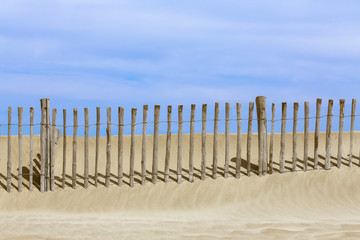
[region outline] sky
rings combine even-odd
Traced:
[[[267,96],[269,115],[271,102],[277,103],[288,102],[289,116],[293,102],[300,102],[300,115],[304,101],[310,101],[310,111],[313,116],[316,98],[322,98],[325,112],[328,99],[334,99],[334,112],[340,98],[346,99],[346,112],[349,113],[351,98],[357,98],[360,91],[360,28],[359,1],[336,1],[332,0],[256,1],[227,0],[221,1],[204,0],[194,1],[185,0],[179,1],[130,1],[90,0],[86,1],[2,0],[0,6],[0,123],[7,123],[7,107],[12,105],[14,114],[18,106],[24,107],[24,116],[27,122],[29,107],[33,106],[38,112],[41,98],[51,98],[51,106],[58,109],[60,119],[64,107],[70,115],[73,107],[79,108],[80,119],[84,106],[90,109],[91,123],[95,118],[95,106],[102,107],[102,117],[106,115],[105,108],[112,107],[115,115],[117,106],[125,107],[125,119],[129,123],[131,107],[137,107],[140,120],[142,104],[149,104],[149,117],[155,103],[161,105],[161,119],[166,119],[166,105],[185,105],[184,118],[188,118],[191,103],[197,104],[197,119],[200,119],[200,104],[209,103],[209,112],[213,110],[213,102],[220,102],[222,117],[225,102],[231,102],[231,116],[235,116],[235,102],[242,102],[245,116],[247,112],[247,104],[259,95]],[[281,111],[277,111],[277,118],[281,116]],[[15,114],[12,121],[18,121]],[[35,114],[38,123],[40,118]]]

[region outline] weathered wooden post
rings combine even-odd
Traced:
[[[29,167],[29,190],[32,191],[33,189],[33,151],[33,138],[34,120],[34,108],[32,107],[30,107],[30,154],[29,158],[30,162]]]
[[[321,109],[322,99],[317,99],[316,104],[316,121],[315,125],[314,142],[314,169],[317,169],[318,161],[318,155],[319,141],[320,123],[320,119]]]
[[[23,113],[23,109],[22,107],[18,107],[18,140],[19,144],[18,148],[19,152],[19,157],[18,176],[18,191],[21,192],[22,192],[22,168],[23,156],[22,152],[23,148],[22,134],[22,123]]]
[[[254,102],[249,102],[249,111],[248,124],[247,141],[247,175],[250,176],[251,172],[251,148],[252,130],[253,112],[254,106]]]
[[[171,121],[172,107],[170,104],[167,109],[167,130],[166,145],[165,164],[164,175],[164,179],[165,183],[168,183],[169,177],[169,170],[170,158],[171,140]]]
[[[183,125],[183,105],[179,105],[178,108],[178,143],[177,162],[177,182],[178,184],[181,183],[182,179],[182,143]]]
[[[122,186],[123,182],[123,138],[124,112],[124,108],[122,107],[118,107],[118,125],[119,123],[118,130],[118,186]]]
[[[293,153],[292,171],[296,171],[297,163],[297,127],[298,113],[298,109],[299,105],[296,101],[294,104],[293,121]]]
[[[40,173],[41,171],[40,180],[40,190],[42,194],[45,190],[45,166],[46,160],[45,162],[46,152],[46,147],[45,149],[46,141],[45,127],[46,121],[46,111],[45,106],[46,108],[46,102],[45,104],[46,99],[42,99],[40,100],[41,104],[41,120],[40,139],[40,146],[41,158],[41,162],[40,169],[41,167]]]
[[[40,100],[41,102],[41,131],[40,135],[41,135],[40,139],[41,143],[41,170],[40,191],[42,192],[51,190],[50,189],[50,181],[49,177],[50,173],[50,138],[50,109],[49,111],[50,103],[50,99],[48,98],[44,98]]]
[[[304,171],[307,171],[308,161],[308,148],[309,130],[309,102],[306,101],[304,104],[304,112],[305,116],[304,121],[304,157],[303,155],[304,161]]]
[[[219,103],[217,102],[215,103],[214,118],[214,124],[213,143],[213,166],[212,173],[213,179],[216,179],[217,175],[217,170],[218,152],[218,129],[219,111]]]
[[[272,115],[271,126],[271,130],[269,152],[269,173],[272,174],[273,172],[273,155],[274,137],[274,128],[275,110],[275,103],[272,103]]]
[[[89,178],[89,113],[88,108],[84,108],[85,127],[85,132],[84,151],[84,188],[88,188]]]
[[[51,146],[50,151],[51,149],[50,160],[50,190],[53,191],[54,191],[55,187],[55,178],[54,173],[55,155],[55,138],[56,122],[56,118],[57,110],[55,107],[52,111],[52,117],[51,136]]]
[[[287,108],[287,104],[288,103],[284,102],[282,104],[282,110],[281,129],[281,137],[280,156],[280,164],[279,162],[280,168],[280,173],[283,173],[285,169],[285,145],[286,139],[285,141],[286,131],[286,122]]]
[[[237,119],[237,132],[236,157],[236,177],[237,179],[240,178],[241,166],[241,103],[236,103]]]
[[[143,108],[143,119],[142,138],[142,146],[141,165],[141,184],[144,185],[145,185],[146,179],[146,135],[147,121],[148,105],[144,105]]]
[[[7,169],[7,191],[10,192],[11,192],[11,181],[12,177],[11,172],[11,165],[12,167],[11,160],[11,126],[12,108],[10,107],[8,107],[8,152]]]
[[[230,103],[225,103],[225,160],[224,177],[226,178],[228,177],[228,173],[230,157],[230,133],[229,129],[230,107]]]
[[[72,154],[72,188],[75,189],[76,187],[77,181],[76,183],[77,173],[77,135],[78,119],[78,115],[77,108],[74,108],[73,111],[73,116],[74,118],[73,123],[74,127],[73,132],[73,141],[72,145],[73,149]]]
[[[50,189],[50,178],[49,180],[50,174],[50,143],[51,139],[50,138],[51,134],[50,129],[50,99],[48,98],[44,98],[40,100],[41,104],[41,120],[40,141],[41,163],[40,187],[40,191],[43,193],[45,191],[49,191]]]
[[[342,151],[342,141],[343,133],[344,117],[344,113],[345,99],[340,99],[340,107],[339,124],[339,128],[338,145],[338,152],[337,163],[337,167],[339,168],[341,167]]]
[[[155,184],[157,183],[158,173],[158,145],[159,131],[159,127],[160,109],[160,105],[155,105],[154,110],[154,126],[153,145],[153,156],[152,175],[152,183]]]
[[[50,145],[51,141],[50,120],[50,99],[48,98],[46,98],[45,105],[46,103],[46,108],[45,106],[46,112],[46,123],[45,127],[46,135],[46,158],[45,156],[46,164],[45,166],[46,170],[46,191],[49,191],[50,189],[50,168],[51,170],[50,163]]]
[[[325,165],[325,169],[328,170],[331,168],[330,157],[331,159],[331,131],[332,125],[333,105],[333,101],[331,98],[328,103],[327,123],[326,128],[326,152]]]
[[[100,107],[96,107],[96,138],[95,155],[95,187],[97,187],[98,183],[98,166],[99,154],[100,136]]]
[[[191,108],[190,125],[190,134],[189,153],[189,182],[193,182],[194,166],[193,168],[194,148],[194,131],[195,113],[195,104],[191,104]]]
[[[203,104],[202,107],[202,132],[201,137],[202,141],[201,142],[202,150],[201,169],[201,180],[205,180],[206,176],[206,124],[207,118],[206,120],[207,110],[207,104]]]
[[[130,172],[129,176],[130,180],[129,179],[130,184],[130,188],[134,186],[134,168],[135,150],[135,136],[136,118],[137,110],[136,108],[132,108],[131,111],[131,133],[130,152]]]
[[[105,186],[108,187],[109,187],[110,183],[110,178],[111,160],[111,109],[109,106],[107,109],[107,126],[106,130],[107,136],[106,155],[106,163]]]
[[[63,109],[63,162],[62,179],[62,186],[63,190],[65,188],[66,172],[66,152],[67,144],[66,140],[67,138],[66,133],[67,135],[66,130],[67,126],[66,125],[66,109]]]
[[[352,163],[353,147],[353,139],[354,131],[355,115],[356,103],[356,99],[352,99],[351,115],[351,119],[350,136],[350,144],[349,161],[349,167],[352,167]]]
[[[257,96],[256,99],[257,120],[258,124],[258,160],[259,170],[258,175],[261,176],[267,172],[267,126],[266,105],[266,97],[264,96]]]

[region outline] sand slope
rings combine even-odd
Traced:
[[[299,146],[299,170],[294,173],[275,174],[259,177],[254,174],[249,178],[243,174],[240,179],[219,177],[215,180],[208,178],[204,182],[197,179],[192,184],[185,180],[180,185],[173,182],[166,184],[161,181],[155,185],[148,183],[144,186],[137,184],[132,188],[126,185],[120,188],[112,184],[109,189],[101,185],[97,188],[91,185],[89,189],[79,187],[75,190],[68,187],[64,190],[57,188],[55,192],[42,194],[37,190],[30,192],[26,189],[21,193],[14,191],[7,193],[1,188],[0,195],[0,239],[207,239],[360,239],[360,169],[358,165],[358,158],[354,158],[354,168],[347,167],[348,140],[344,139],[344,164],[341,169],[333,168],[328,171],[321,169],[322,158],[320,161],[320,170],[301,171],[302,146]],[[287,159],[290,167],[291,151],[291,140],[288,140]],[[336,156],[336,134],[334,132],[333,155]],[[275,146],[275,162],[278,158],[278,146]],[[358,136],[357,134],[355,152],[358,153]],[[256,163],[256,150],[253,154],[253,162]],[[234,157],[233,146],[230,158]],[[322,144],[320,154],[324,154]],[[211,167],[211,159],[207,165]],[[16,166],[13,172],[16,174]]]
[[[350,169],[346,167],[340,170],[336,169],[281,174],[262,177],[244,177],[239,180],[233,178],[202,181],[177,185],[177,183],[137,186],[133,189],[111,186],[110,188],[66,190],[42,195],[37,192],[31,193],[27,192],[21,193],[1,194],[0,204],[2,208],[0,224],[1,239],[72,239],[340,239],[360,239],[360,171],[358,167]]]

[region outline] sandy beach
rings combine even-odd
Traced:
[[[79,142],[79,184],[75,190],[67,186],[64,190],[57,186],[54,192],[41,194],[36,187],[32,193],[28,191],[25,180],[23,192],[19,193],[15,188],[8,194],[3,187],[0,193],[1,218],[0,229],[0,239],[222,239],[360,239],[360,172],[358,155],[360,138],[358,132],[355,134],[353,168],[348,168],[347,163],[349,147],[348,133],[344,133],[343,164],[341,170],[334,167],[330,170],[323,170],[324,145],[320,144],[320,161],[318,170],[302,171],[302,148],[301,143],[303,136],[299,134],[298,152],[299,160],[297,172],[277,173],[260,177],[254,173],[249,177],[244,174],[245,167],[239,180],[233,176],[235,162],[231,161],[229,178],[224,178],[221,173],[223,165],[223,135],[219,135],[219,177],[215,180],[209,177],[203,182],[197,176],[193,183],[188,182],[186,176],[188,149],[184,148],[184,180],[180,185],[173,181],[167,184],[160,180],[155,186],[149,181],[143,187],[137,181],[133,189],[126,184],[119,188],[114,182],[107,188],[100,184],[96,189],[90,180],[89,189],[84,189],[81,185],[83,147]],[[286,166],[291,167],[291,133],[287,135]],[[60,176],[62,170],[61,159],[62,148],[60,143],[57,150],[56,176]],[[337,133],[332,133],[332,163],[334,166],[337,149]],[[276,169],[278,167],[279,135],[275,135],[274,159]],[[1,144],[1,173],[5,174],[6,147]],[[176,169],[176,134],[173,142],[171,169]],[[208,170],[210,174],[212,161],[211,150],[211,134],[208,136]],[[254,147],[252,154],[252,163],[257,163],[256,134],[253,135]],[[151,136],[147,136],[149,146],[147,166],[151,170]],[[164,148],[159,148],[159,170],[163,170],[163,160]],[[112,159],[113,182],[116,179],[116,155]],[[71,147],[69,152],[67,173],[71,174]],[[136,171],[140,172],[140,154],[136,155]],[[311,160],[313,149],[313,136],[311,133],[309,151]],[[235,158],[235,141],[231,143],[231,159]],[[18,172],[15,159],[12,170],[15,177]],[[243,134],[243,157],[245,155],[246,135]],[[200,163],[200,158],[198,154],[194,159],[198,170]],[[24,140],[24,157],[27,153],[26,146],[28,142]],[[163,146],[164,136],[161,134],[159,144]],[[184,135],[184,143],[188,143],[188,136]],[[104,173],[103,162],[99,172]],[[195,146],[197,147],[199,136],[197,134]],[[142,144],[138,135],[137,144]],[[321,134],[321,144],[325,135]],[[128,149],[124,153],[127,160]],[[6,142],[4,136],[0,142]],[[13,158],[16,159],[16,147]],[[90,173],[94,170],[92,163]],[[236,136],[232,134],[231,141]],[[127,164],[124,170],[128,171]],[[24,166],[29,163],[25,161]],[[3,178],[1,184],[5,183]]]
[[[273,240],[360,240],[360,1],[293,0],[247,1],[192,1],[134,1],[94,0],[88,1],[2,0],[0,7],[0,240]]]

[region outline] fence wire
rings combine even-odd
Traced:
[[[119,127],[120,126],[124,127],[129,126],[133,126],[145,124],[166,123],[170,123],[174,124],[185,123],[208,122],[212,122],[219,121],[217,122],[236,121],[248,121],[251,119],[247,118],[237,118],[221,119],[217,119],[211,118],[213,119],[195,120],[193,121],[189,120],[185,120],[180,122],[178,121],[159,121],[157,122],[153,121],[139,122],[132,124],[133,123],[122,124],[118,124],[113,122],[109,123],[109,124],[110,125]],[[64,127],[64,126],[65,125],[58,124],[52,125],[54,124],[43,124],[39,123],[31,124],[20,124],[13,123],[9,124],[0,124],[0,127],[7,126],[23,126],[27,127],[36,126],[49,126]],[[317,119],[327,118],[328,116],[342,118],[359,117],[360,115],[360,114],[352,115],[344,115],[346,116],[342,117],[339,115],[334,114],[330,115],[326,114],[319,117],[313,116],[314,117],[304,118],[300,117],[295,119],[298,120],[307,120],[314,119],[319,118]],[[107,122],[102,122],[98,124],[96,123],[87,125],[83,124],[75,125],[67,125],[65,126],[67,128],[82,127],[90,127],[108,125],[108,124]],[[274,122],[294,120],[294,118],[288,118],[282,119],[284,118],[276,119],[272,120],[267,118],[260,119],[261,120],[265,120],[269,123]],[[252,121],[257,121],[258,119],[259,118],[253,118]]]

